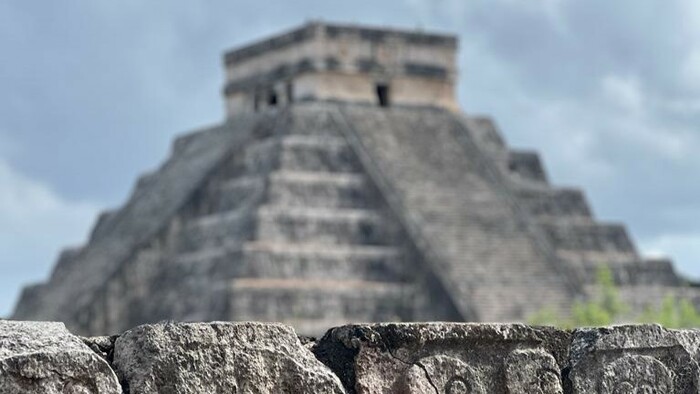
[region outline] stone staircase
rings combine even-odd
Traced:
[[[88,309],[78,320],[91,323],[89,327],[80,327],[81,332],[116,332],[138,322],[154,322],[165,319],[188,320],[260,320],[285,322],[293,325],[303,334],[313,335],[322,333],[330,326],[353,322],[410,320],[416,307],[416,294],[420,273],[396,220],[390,217],[382,198],[364,172],[345,139],[326,124],[317,122],[318,112],[306,118],[291,111],[273,117],[277,122],[253,129],[254,138],[247,144],[234,148],[205,178],[187,202],[156,237],[137,250],[105,284]],[[127,294],[121,294],[124,288],[133,289]]]
[[[532,234],[536,229],[524,230],[526,220],[501,175],[478,148],[462,140],[469,137],[459,125],[454,116],[446,112],[428,109],[408,109],[398,108],[382,111],[349,106],[340,110],[338,116],[347,126],[347,133],[355,137],[353,146],[356,151],[364,151],[377,177],[387,181],[386,190],[382,189],[384,195],[393,193],[398,196],[394,204],[408,220],[416,225],[416,240],[434,251],[434,270],[441,272],[443,280],[462,307],[463,318],[484,321],[505,321],[518,316],[523,319],[545,306],[563,310],[572,299],[574,290],[567,287],[567,279],[557,271],[558,260],[541,233]]]
[[[383,208],[381,198],[363,172],[360,164],[343,138],[328,128],[291,122],[286,130],[259,143],[251,163],[262,163],[265,157],[277,159],[266,174],[264,195],[253,216],[252,235],[241,246],[241,255],[228,286],[228,318],[234,320],[254,320],[282,321],[292,324],[302,333],[312,335],[321,333],[331,325],[357,321],[382,321],[405,320],[409,318],[415,286],[406,276],[408,265],[405,251],[400,244],[400,230]]]

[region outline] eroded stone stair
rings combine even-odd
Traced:
[[[264,174],[264,192],[252,216],[252,233],[240,246],[241,253],[228,286],[228,318],[235,320],[251,319],[289,322],[306,334],[319,334],[333,324],[355,321],[405,320],[410,318],[415,286],[408,278],[409,260],[400,241],[399,229],[383,208],[381,198],[371,184],[344,138],[323,125],[302,125],[293,122],[278,134],[258,142],[250,150],[248,167]],[[236,185],[259,184],[257,179],[246,175],[227,182]]]

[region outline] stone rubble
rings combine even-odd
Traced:
[[[118,338],[115,344],[113,365],[123,384],[132,393],[169,393],[173,394],[202,393],[344,393],[343,388],[338,378],[303,346],[291,327],[278,324],[246,323],[217,323],[208,324],[194,323],[143,325],[128,331]]]
[[[65,327],[63,323],[45,322],[24,322],[0,320],[0,393],[5,394],[87,394],[91,393],[110,394],[120,394],[122,390],[113,371],[108,363],[81,341],[79,337],[72,335]]]
[[[656,325],[635,325],[577,329],[571,331],[517,324],[431,323],[389,323],[348,325],[331,329],[318,341],[298,337],[292,327],[270,323],[163,323],[140,326],[114,337],[80,338],[69,333],[61,323],[0,321],[0,393],[137,394],[260,393],[358,393],[446,393],[576,394],[584,393],[700,393],[698,357],[700,353],[700,330],[669,330]]]

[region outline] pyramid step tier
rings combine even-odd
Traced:
[[[357,172],[361,171],[360,165],[357,161],[353,152],[344,139],[336,137],[322,137],[312,136],[290,135],[282,139],[282,149],[280,157],[280,168],[291,170],[312,171],[345,172]]]
[[[347,173],[293,171],[279,171],[270,174],[270,183],[268,193],[268,200],[270,205],[276,205],[294,207],[332,208],[364,208],[376,200],[372,198],[366,177],[363,175]]]
[[[181,272],[197,272],[214,270],[220,274],[230,278],[311,279],[344,280],[363,280],[393,282],[403,282],[408,274],[405,269],[405,257],[402,251],[396,247],[351,245],[327,247],[328,245],[316,244],[248,242],[244,244],[225,244],[219,247],[199,250],[187,253],[183,253],[167,258],[172,269]]]
[[[264,197],[265,189],[265,177],[258,175],[244,175],[209,185],[207,192],[199,203],[198,211],[208,214],[231,211],[243,207],[249,207],[259,201]]]
[[[342,319],[378,321],[399,321],[407,312],[407,304],[415,294],[415,288],[410,285],[364,281],[301,280],[297,279],[238,279],[231,282],[229,290],[229,305],[231,317],[237,320],[253,320],[282,321],[301,319],[312,320]]]
[[[387,224],[382,216],[374,210],[358,209],[334,209],[266,206],[259,209],[257,215],[257,239],[263,241],[290,242],[307,242],[331,244],[361,244],[376,245],[385,243],[387,239]]]
[[[339,172],[360,172],[361,168],[355,157],[353,152],[344,139],[337,137],[310,135],[298,135],[292,134],[288,135],[270,137],[256,142],[247,148],[245,155],[246,169],[253,173],[262,173],[277,168],[293,171]]]
[[[531,214],[540,217],[563,218],[583,218],[590,219],[592,215],[585,196],[581,190],[565,188],[522,188],[516,189],[516,193],[519,203]]]
[[[254,223],[254,216],[246,206],[242,208],[222,213],[217,213],[191,219],[179,232],[178,251],[181,253],[186,253],[220,247],[228,243],[233,239],[244,239],[246,238],[250,228]]]
[[[635,249],[624,226],[616,224],[588,223],[550,223],[541,223],[541,227],[553,246],[559,251],[604,252],[626,253],[635,254]]]
[[[403,280],[406,274],[404,270],[403,256],[400,250],[394,247],[374,246],[360,246],[354,245],[330,247],[323,244],[307,244],[250,242],[243,245],[243,259],[240,267],[236,272],[236,276],[254,278],[295,278],[337,280],[365,280],[395,282]]]
[[[540,157],[536,152],[516,150],[511,150],[508,154],[508,170],[512,176],[516,178],[533,182],[547,184],[547,178]]]
[[[551,283],[551,286],[533,281],[532,283],[511,283],[506,286],[488,286],[476,288],[470,299],[476,308],[481,309],[480,321],[498,321],[505,322],[514,320],[512,316],[524,316],[520,319],[527,320],[543,310],[551,311],[565,317],[570,311],[570,302],[561,298],[557,283]],[[538,302],[534,305],[531,301],[536,293]],[[510,302],[503,302],[504,298]]]

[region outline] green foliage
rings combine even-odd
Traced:
[[[629,316],[630,307],[621,300],[618,289],[614,282],[613,274],[608,266],[600,265],[596,273],[596,284],[599,291],[596,298],[583,302],[578,301],[573,306],[569,317],[563,318],[550,308],[543,308],[528,319],[529,323],[535,325],[553,325],[565,328],[572,328],[586,326],[603,326],[626,321],[636,321],[642,323],[657,323],[669,328],[685,328],[700,327],[700,313],[691,302],[685,299],[678,300],[674,295],[666,296],[658,308],[649,308],[639,317]]]
[[[639,317],[639,322],[646,323],[657,323],[670,328],[693,328],[700,327],[700,314],[690,301],[683,299],[679,300],[670,295],[665,297],[661,304],[658,308],[649,308]]]

